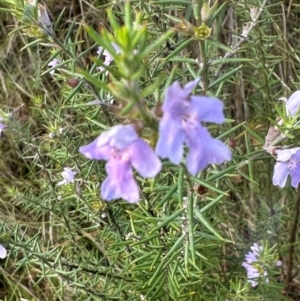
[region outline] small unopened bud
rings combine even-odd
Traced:
[[[52,139],[56,137],[56,134],[54,133],[49,133],[49,135],[48,135],[50,139]]]
[[[193,188],[195,193],[199,195],[204,195],[208,192],[208,188],[204,186],[199,184],[195,184]]]
[[[74,88],[79,84],[79,80],[75,78],[71,78],[73,79],[67,79],[65,80],[66,84],[73,88]]]
[[[204,40],[204,39],[208,38],[211,34],[211,28],[210,28],[204,23],[202,23],[202,25],[198,27],[195,27],[194,30],[194,34],[196,39]]]
[[[229,141],[228,145],[233,149],[235,149],[236,145],[236,142],[232,137]]]
[[[107,215],[104,211],[101,215],[102,220],[103,219],[106,219],[107,217]]]
[[[185,19],[184,18],[181,14],[178,14],[179,17],[181,21],[176,24],[175,25],[175,29],[181,33],[188,36],[193,36],[194,34],[194,25],[189,22]]]
[[[206,1],[202,4],[201,13],[201,18],[202,22],[204,22],[208,24],[210,23],[209,21],[213,15],[216,11],[218,7],[218,0],[212,0],[216,2],[211,6],[210,7],[210,2],[212,1]]]
[[[38,22],[39,24],[43,29],[47,35],[54,37],[55,35],[54,30],[53,32],[52,24],[49,17],[46,7],[40,4],[37,4]],[[33,0],[26,0],[28,4],[34,7],[36,7],[36,5],[37,1]]]

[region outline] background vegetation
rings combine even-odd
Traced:
[[[202,89],[197,94],[215,95],[224,102],[227,121],[220,127],[209,125],[214,134],[231,147],[233,160],[221,166],[211,166],[196,177],[189,177],[183,168],[164,162],[164,170],[155,181],[138,178],[142,192],[142,200],[135,206],[122,201],[104,202],[99,195],[99,185],[105,177],[104,162],[89,161],[77,151],[80,146],[88,143],[111,124],[123,123],[122,117],[94,103],[96,96],[107,103],[114,98],[107,91],[97,88],[99,95],[95,95],[89,77],[78,77],[79,67],[89,70],[96,61],[98,46],[87,32],[86,23],[98,33],[113,31],[105,10],[110,7],[120,24],[124,23],[125,1],[66,1],[51,0],[45,1],[58,41],[37,35],[33,27],[15,31],[24,23],[23,19],[7,10],[9,1],[1,0],[0,6],[0,113],[7,127],[2,134],[0,142],[0,242],[8,249],[8,256],[0,262],[0,300],[257,300],[300,300],[299,279],[299,254],[297,208],[297,192],[288,185],[283,190],[272,185],[274,159],[263,150],[265,136],[270,125],[284,109],[279,97],[287,97],[300,88],[299,77],[299,6],[296,1],[239,1],[235,0],[219,1],[217,8],[205,22],[212,29],[211,36],[204,40],[196,41],[176,31],[149,54],[146,70],[139,79],[143,88],[161,78],[158,86],[145,99],[145,105],[151,109],[163,98],[163,92],[170,82],[178,79],[183,85],[197,76],[202,76]],[[196,26],[201,26],[195,19],[193,1],[138,1],[131,1],[133,18],[139,11],[148,30],[147,44],[151,45],[179,22],[179,13]],[[242,263],[249,248],[256,241],[263,245],[269,262],[281,259],[284,266],[276,269],[271,265],[267,266],[270,282],[261,281],[254,290],[249,284]],[[58,55],[65,60],[70,71],[50,74],[48,64],[58,49],[66,49]],[[77,171],[75,185],[56,186],[62,179],[61,173],[66,165]],[[285,145],[297,146],[299,136],[296,125],[289,129],[289,140],[285,140]],[[110,83],[110,76],[98,75],[94,76],[99,81]],[[73,88],[70,81],[79,80]]]

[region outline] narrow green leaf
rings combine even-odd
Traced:
[[[184,169],[181,165],[179,172],[178,181],[178,197],[179,203],[182,207],[183,203],[184,186]]]
[[[155,207],[158,208],[167,201],[170,200],[170,199],[173,194],[177,189],[177,184],[175,184],[171,187],[170,187],[168,192],[162,200],[160,200],[160,202],[155,203]]]
[[[160,46],[164,43],[172,36],[174,32],[173,30],[169,30],[159,38],[153,43],[144,50],[141,55],[143,57],[147,57],[151,52],[156,51],[157,51]]]
[[[78,70],[78,74],[76,73],[75,75],[83,77],[82,76],[86,79],[86,80],[90,82],[96,87],[104,90],[109,91],[109,89],[106,84],[98,79],[93,75],[90,74],[86,71],[82,69],[79,72]]]
[[[213,88],[214,87],[229,78],[239,70],[243,67],[242,66],[241,64],[240,66],[232,70],[220,77],[209,85],[209,89]]]
[[[204,213],[206,211],[210,208],[212,207],[220,201],[224,196],[225,195],[219,195],[217,198],[210,202],[198,211],[201,213]]]
[[[227,46],[222,43],[221,43],[213,38],[214,37],[208,37],[210,38],[206,39],[207,42],[214,45],[215,46],[226,51],[230,53],[232,53],[235,51],[231,50],[233,49]]]
[[[172,215],[167,218],[157,226],[154,228],[150,230],[149,234],[153,233],[154,232],[159,230],[164,227],[172,221],[177,217],[182,214],[185,209],[183,208],[180,209],[172,214]],[[176,185],[175,187],[177,188]]]
[[[169,5],[182,5],[186,6],[191,5],[191,1],[177,0],[158,0],[156,1],[148,1],[152,4]]]
[[[201,223],[209,230],[218,238],[223,241],[224,240],[220,235],[214,228],[206,219],[199,210],[195,208],[194,211],[195,214]]]
[[[189,38],[191,39],[186,40],[178,45],[175,46],[175,50],[170,53],[165,59],[165,61],[166,63],[177,54],[184,49],[186,49],[187,46],[193,41],[195,40],[193,38]]]
[[[236,63],[249,62],[253,61],[252,59],[244,58],[222,58],[220,59],[213,60],[209,63],[212,65],[224,64],[231,63]]]
[[[189,245],[189,249],[191,252],[191,259],[194,264],[195,262],[195,253],[194,234],[194,209],[194,202],[193,193],[189,193],[188,200],[187,217],[188,215],[188,229]]]

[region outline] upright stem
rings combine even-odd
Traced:
[[[288,258],[287,274],[286,279],[286,287],[287,289],[290,285],[292,281],[293,275],[292,277],[293,262],[294,250],[295,248],[296,234],[298,223],[298,219],[300,203],[300,190],[298,193],[298,197],[295,206],[295,211],[294,222],[291,229],[290,235],[290,239],[289,243],[290,243]]]
[[[202,78],[203,90],[203,94],[206,95],[208,89],[209,83],[207,71],[208,70],[206,53],[205,42],[206,41],[203,40],[199,41],[200,47],[200,61],[202,69]]]

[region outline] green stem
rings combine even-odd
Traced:
[[[289,245],[290,245],[289,249],[288,260],[287,270],[286,281],[286,291],[288,291],[288,287],[289,287],[292,281],[293,277],[292,273],[293,267],[293,260],[295,245],[297,228],[298,226],[298,221],[300,202],[300,190],[298,193],[298,197],[295,206],[295,210],[294,221],[293,225],[291,229],[290,236],[290,240]]]
[[[203,90],[203,94],[206,95],[208,88],[209,84],[208,75],[207,73],[208,67],[206,53],[205,41],[199,41],[200,47],[200,62],[202,66],[202,78]]]

